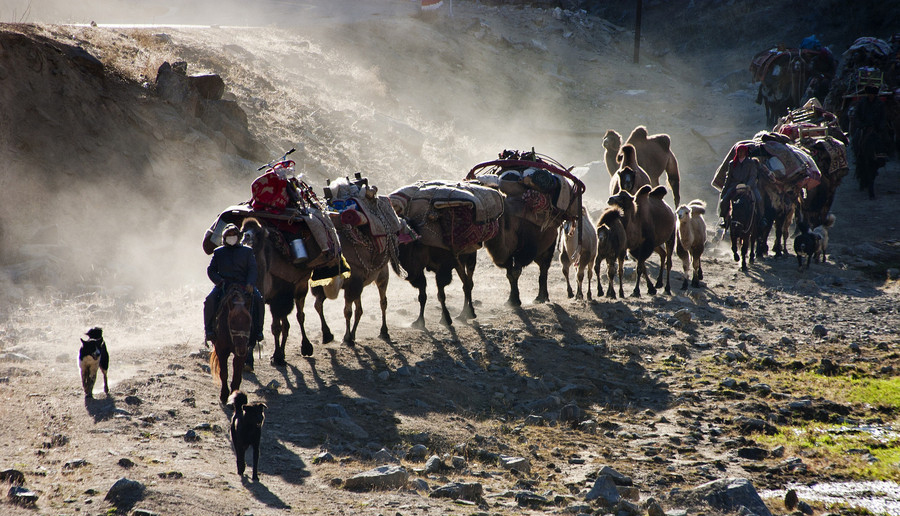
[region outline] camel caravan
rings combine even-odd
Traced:
[[[427,273],[434,273],[442,325],[453,326],[445,292],[455,273],[461,281],[464,301],[456,319],[463,322],[476,318],[472,292],[478,251],[485,248],[494,264],[505,270],[509,283],[508,306],[521,306],[519,279],[524,268],[533,263],[538,267],[538,303],[549,302],[549,269],[557,253],[570,298],[591,300],[595,277],[597,298],[604,294],[600,268],[607,266],[606,298],[624,297],[624,260],[629,256],[636,262],[633,297],[640,297],[642,280],[651,296],[661,289],[670,296],[672,263],[676,255],[682,263],[682,290],[703,287],[702,255],[708,244],[705,201],[697,199],[681,205],[678,163],[667,134],[650,135],[645,126],[636,127],[625,141],[611,129],[602,141],[610,179],[608,205],[593,217],[583,205],[584,183],[560,162],[534,151],[504,150],[496,159],[475,165],[462,180],[442,179],[418,181],[384,195],[361,174],[327,181],[321,197],[295,173],[287,154],[259,168],[263,173],[251,184],[251,199],[222,211],[203,238],[203,249],[210,255],[232,244],[252,249],[253,273],[226,280],[245,285],[248,294],[258,287],[261,303],[268,304],[274,341],[273,365],[284,365],[291,313],[295,308],[303,356],[311,356],[314,349],[305,329],[305,298],[311,290],[321,327],[323,344],[335,339],[324,317],[324,304],[344,293],[344,345],[354,346],[362,312],[362,289],[373,283],[378,290],[381,314],[380,338],[389,341],[387,288],[392,271],[418,290],[419,312],[411,327],[425,330]],[[733,256],[743,269],[768,253],[768,237],[774,228],[774,255],[787,255],[789,228],[796,216],[804,243],[794,245],[808,257],[824,256],[824,246],[811,241],[835,221],[830,211],[837,187],[848,171],[844,140],[833,135],[835,118],[814,100],[781,118],[775,128],[736,143],[715,172],[712,185],[721,192],[719,207],[720,225],[731,232]],[[253,350],[261,339],[254,321],[232,330],[224,319],[213,336],[222,399],[240,386],[239,373],[253,366]],[[240,227],[241,244],[224,239],[231,225]],[[650,279],[648,261],[658,255],[658,272],[654,282]],[[231,390],[227,388],[227,359],[234,354]],[[241,303],[255,306],[259,301],[249,295]],[[571,284],[570,269],[576,267],[576,285]],[[668,187],[660,184],[665,173]]]

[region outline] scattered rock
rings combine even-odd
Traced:
[[[382,448],[372,456],[377,465],[382,465],[390,463],[398,462],[397,458],[388,450],[386,448]]]
[[[411,460],[418,461],[424,460],[427,454],[428,450],[426,446],[422,444],[416,444],[410,448],[407,454],[407,458]]]
[[[121,467],[128,469],[134,466],[135,464],[133,461],[127,458],[123,457],[124,458],[120,458],[117,464]]]
[[[427,460],[425,464],[425,473],[436,473],[447,469],[447,467],[440,458],[436,454]]]
[[[25,482],[25,476],[21,471],[13,469],[7,469],[0,472],[0,482],[5,482],[14,485],[22,486]]]
[[[460,483],[454,482],[437,488],[429,494],[429,497],[436,498],[448,498],[456,500],[466,500],[474,502],[478,502],[482,499],[483,488],[480,483]]]
[[[128,479],[124,477],[115,482],[106,495],[105,499],[115,505],[126,505],[134,503],[142,498],[146,487],[140,482]]]
[[[382,466],[356,475],[348,479],[344,483],[344,488],[350,490],[366,491],[376,489],[383,489],[388,490],[401,488],[405,486],[408,480],[409,475],[406,469],[400,466],[391,465],[389,466]]]
[[[598,500],[607,507],[613,507],[621,498],[614,481],[612,477],[605,475],[600,475],[596,480],[590,490],[585,497],[585,501],[591,501]]]
[[[824,325],[818,324],[817,324],[813,327],[812,331],[815,336],[820,337],[824,337],[828,334],[828,330],[826,329]]]
[[[692,489],[677,493],[672,497],[682,505],[690,505],[694,507],[699,503],[704,503],[715,509],[730,512],[737,512],[753,514],[757,516],[773,516],[750,481],[744,478],[726,478],[709,482]]]
[[[64,470],[70,470],[78,468],[85,466],[89,464],[85,459],[76,459],[65,463],[63,467]]]
[[[527,458],[506,456],[500,455],[500,463],[502,467],[508,470],[516,470],[523,473],[527,473],[530,472],[530,462]]]
[[[799,500],[797,493],[795,489],[788,489],[785,495],[784,500],[784,505],[788,510],[793,511],[797,506]]]
[[[33,506],[38,501],[38,495],[32,491],[19,485],[11,486],[8,492],[7,499],[13,504],[23,506]]]
[[[156,512],[146,509],[136,509],[132,511],[131,516],[160,516],[160,514]]]
[[[328,463],[332,463],[336,461],[334,457],[330,452],[324,451],[317,455],[312,459],[313,464]]]
[[[184,437],[183,437],[186,442],[196,442],[201,440],[201,437],[192,429],[189,430],[185,432]]]

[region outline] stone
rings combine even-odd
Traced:
[[[521,507],[539,508],[553,503],[545,497],[544,497],[530,491],[518,491],[514,497],[517,504]]]
[[[136,509],[132,511],[131,516],[160,516],[160,514],[156,512],[146,509]]]
[[[339,404],[332,403],[324,405],[324,412],[327,417],[336,418],[350,418],[349,414],[344,407]]]
[[[107,493],[105,499],[115,505],[125,505],[136,502],[142,498],[146,487],[140,482],[123,477],[116,481]]]
[[[806,515],[813,515],[814,511],[810,505],[804,501],[799,501],[797,504],[797,509],[802,513]]]
[[[691,505],[695,507],[699,503],[704,503],[717,510],[728,512],[750,513],[759,516],[773,516],[750,481],[744,478],[725,478],[706,483],[695,488],[683,491],[672,497],[682,506]]]
[[[192,88],[198,92],[201,98],[209,100],[221,100],[225,92],[225,82],[218,74],[202,74],[200,75],[193,75],[188,77],[188,83]]]
[[[463,483],[453,482],[439,487],[430,493],[428,497],[435,498],[448,498],[456,500],[465,500],[475,502],[479,502],[482,498],[483,488],[480,483]]]
[[[65,463],[62,469],[69,470],[79,468],[85,466],[89,464],[85,459],[75,459]]]
[[[900,279],[900,269],[896,268],[887,268],[886,271],[887,277],[891,280],[895,280]]]
[[[824,337],[828,334],[828,330],[826,329],[824,325],[818,324],[817,324],[813,327],[812,331],[815,336],[820,337]]]
[[[38,499],[38,495],[32,491],[21,486],[11,486],[6,497],[13,504],[23,506],[30,506],[35,505]]]
[[[133,461],[127,458],[123,457],[124,458],[120,458],[117,464],[121,467],[128,469],[134,466],[135,464]]]
[[[24,485],[25,481],[25,476],[21,471],[13,469],[7,469],[0,472],[0,482],[4,482],[13,485]]]
[[[463,469],[467,467],[467,462],[465,458],[461,456],[453,456],[451,459],[451,464],[453,468],[459,470]]]
[[[530,462],[527,458],[519,457],[515,457],[500,455],[500,463],[502,467],[508,470],[516,470],[523,473],[527,473],[530,472]]]
[[[621,499],[620,495],[612,478],[606,475],[600,475],[596,480],[590,490],[585,496],[585,501],[592,501],[597,500],[607,507],[613,507]]]
[[[336,461],[334,457],[330,452],[324,451],[316,455],[313,459],[313,464],[328,463],[332,463]]]
[[[739,448],[737,452],[738,457],[746,459],[759,461],[767,458],[769,454],[768,450],[762,448],[756,447],[745,447],[743,448]]]
[[[647,516],[665,516],[665,512],[657,501],[652,500],[648,502],[646,507],[647,511]]]
[[[619,472],[616,470],[606,465],[604,465],[598,472],[598,476],[607,476],[611,478],[616,485],[621,486],[632,486],[633,482],[632,478]]]
[[[374,454],[373,457],[374,460],[377,465],[382,465],[390,463],[399,462],[396,458],[390,451],[385,448],[382,448]]]
[[[690,310],[684,308],[675,312],[673,315],[676,319],[684,325],[686,325],[690,323],[692,319],[692,314]]]
[[[443,462],[437,455],[433,455],[426,461],[425,466],[425,473],[436,473],[441,471],[447,469],[446,465]]]
[[[201,438],[192,428],[185,433],[183,438],[187,442],[196,442],[201,440]]]
[[[797,506],[799,500],[797,493],[795,489],[788,489],[785,495],[784,500],[784,505],[788,510],[793,511]]]
[[[411,460],[418,461],[424,460],[428,450],[426,446],[422,444],[416,444],[410,448],[407,454],[407,458]]]
[[[344,488],[350,490],[364,491],[378,489],[388,490],[401,488],[405,486],[409,477],[408,471],[403,467],[395,465],[388,465],[375,468],[371,470],[360,473],[348,479],[344,482]]]
[[[124,400],[127,405],[133,405],[135,406],[140,405],[144,402],[143,401],[140,397],[132,395],[128,395],[130,396],[126,396]]]

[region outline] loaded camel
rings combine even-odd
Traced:
[[[324,302],[326,298],[335,299],[341,289],[344,293],[344,307],[345,329],[343,343],[351,347],[355,345],[356,332],[363,312],[361,301],[362,292],[365,286],[375,282],[380,297],[381,323],[380,338],[389,342],[390,338],[386,321],[387,289],[390,276],[389,265],[399,276],[404,277],[404,273],[399,265],[397,232],[400,228],[400,222],[393,210],[387,197],[377,195],[377,188],[366,183],[362,188],[346,178],[329,184],[331,191],[343,190],[341,194],[335,197],[339,201],[353,200],[355,207],[329,213],[341,243],[342,255],[349,266],[349,273],[336,276],[326,285],[312,287],[315,308],[320,318],[323,336],[323,344],[331,342],[334,337],[324,318]]]

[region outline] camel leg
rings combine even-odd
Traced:
[[[290,324],[287,317],[281,316],[276,318],[273,314],[271,329],[273,336],[274,346],[273,355],[271,359],[272,365],[285,365],[285,353],[286,343],[289,332]]]
[[[426,293],[427,282],[423,272],[413,277],[411,276],[407,278],[410,283],[413,287],[417,288],[419,292],[418,296],[418,300],[420,307],[418,318],[412,323],[411,327],[422,330],[425,330],[425,323],[424,312],[427,299],[427,291]]]
[[[436,281],[438,292],[438,297],[441,307],[441,324],[447,327],[452,327],[452,319],[446,306],[446,295],[445,288],[452,280],[452,269],[447,267],[442,267],[436,274]]]
[[[640,288],[640,283],[642,279],[643,270],[645,266],[643,261],[638,261],[636,268],[636,283],[634,289],[632,293],[632,297],[641,297]]]
[[[581,270],[587,269],[586,274],[587,272],[587,286],[586,293],[588,301],[592,301],[591,286],[593,275],[593,270],[586,266]],[[598,280],[599,283],[599,277]]]
[[[521,306],[518,284],[519,277],[521,274],[521,268],[512,266],[507,269],[506,273],[510,286],[510,292],[507,305],[515,307]]]
[[[535,303],[545,303],[549,301],[548,280],[549,267],[551,266],[554,249],[552,246],[543,254],[536,257],[535,261],[539,267],[539,293],[535,300]]]
[[[666,254],[665,250],[663,246],[659,246],[654,250],[660,258],[660,267],[658,276],[655,284],[655,288],[659,288],[663,286],[663,278],[665,270]]]
[[[665,260],[666,278],[664,292],[667,295],[671,295],[670,279],[672,264],[672,257],[674,252],[675,240],[674,232],[672,237],[666,245],[665,250]]]
[[[606,292],[606,297],[612,299],[616,299],[615,288],[614,289],[616,270],[616,262],[613,258],[612,260],[608,259],[607,262],[607,274],[609,283],[608,288]],[[598,295],[599,293],[599,280],[598,282]],[[598,274],[599,272],[599,266],[598,268]]]
[[[388,304],[387,295],[387,291],[390,275],[388,268],[385,267],[376,280],[376,286],[379,293],[381,313],[382,316],[381,321],[382,323],[379,336],[382,340],[389,342],[391,341],[386,321],[386,312]]]
[[[297,288],[295,292],[296,317],[301,330],[301,355],[307,357],[313,355],[313,347],[305,331],[305,312],[304,314],[305,299],[308,292],[308,280],[302,282]]]
[[[567,249],[563,248],[562,252],[560,256],[560,260],[562,267],[562,271],[566,281],[567,289],[567,297],[572,299],[575,295],[570,283],[569,268],[570,270],[570,259],[568,255]]]
[[[463,285],[464,299],[463,308],[458,317],[459,320],[465,321],[476,318],[472,296],[472,292],[474,285],[474,272],[477,255],[474,253],[458,257],[458,262],[456,268],[457,273]]]
[[[344,309],[345,325],[346,323],[343,343],[351,347],[355,345],[355,336],[357,327],[362,314],[361,295],[363,288],[363,283],[362,278],[357,278],[351,277],[349,282],[344,284],[345,294],[345,305]],[[356,304],[356,311],[355,318],[353,312],[353,305]],[[354,321],[351,328],[351,317],[354,317]]]
[[[653,295],[657,294],[657,288],[650,279],[648,269],[646,265],[646,261],[645,260],[643,270],[643,275],[645,282],[646,280],[648,294]],[[662,271],[663,265],[661,262],[660,267]]]
[[[692,256],[692,262],[693,272],[691,285],[696,288],[700,286],[700,281],[702,278],[701,257],[700,253],[697,253],[696,256]]]
[[[582,263],[578,266],[576,278],[577,282],[577,289],[575,294],[575,298],[579,300],[583,299],[582,282],[583,284],[585,273],[585,267]]]
[[[603,292],[601,279],[601,274],[600,270],[602,261],[599,256],[598,256],[595,262],[593,270],[597,278],[597,294],[596,294],[598,298],[602,296]]]
[[[312,289],[315,300],[314,303],[314,307],[319,317],[323,335],[322,340],[322,344],[326,344],[332,342],[334,337],[326,321],[324,314],[324,304],[326,296],[322,287],[317,287]]]

